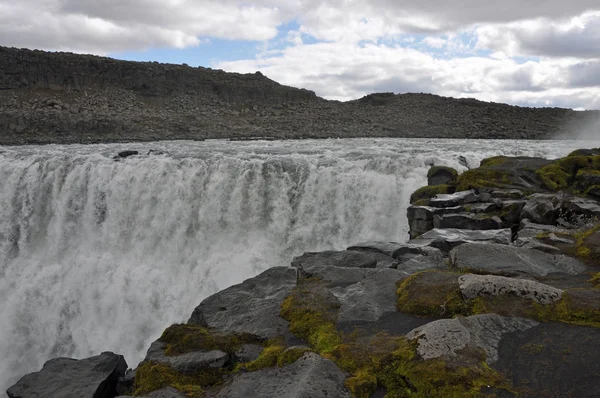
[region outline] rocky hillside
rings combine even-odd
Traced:
[[[375,137],[527,138],[534,139],[555,137],[556,133],[566,137],[600,118],[599,112],[583,112],[554,108],[525,108],[468,99],[454,99],[425,94],[372,94],[359,100],[346,102],[328,101],[318,97],[313,92],[280,85],[259,73],[242,75],[204,68],[154,63],[129,62],[93,56],[25,50],[0,47],[0,144],[100,142],[175,139],[233,138],[271,137],[276,138]]]
[[[128,370],[123,357],[109,352],[79,361],[63,358],[47,361],[42,370],[25,376],[7,391],[10,398],[70,396],[104,398],[139,396],[150,398],[217,397],[312,397],[405,398],[490,397],[567,397],[590,398],[600,396],[600,207],[600,150],[585,150],[555,161],[533,158],[491,158],[482,162],[481,167],[459,175],[452,169],[436,167],[429,172],[430,186],[416,192],[408,216],[414,238],[407,243],[363,242],[341,251],[307,253],[294,259],[290,267],[277,267],[207,298],[194,309],[187,323],[171,325],[149,348],[145,359],[133,370]]]

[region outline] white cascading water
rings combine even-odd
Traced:
[[[142,359],[148,346],[170,323],[186,321],[196,305],[209,295],[273,266],[288,265],[293,257],[307,251],[341,249],[363,240],[407,240],[407,224],[405,215],[411,192],[425,184],[428,164],[449,165],[465,171],[458,158],[462,155],[474,166],[485,157],[501,154],[557,157],[590,143],[564,142],[369,139],[267,142],[170,142],[118,145],[0,147],[0,344],[0,387],[2,391],[24,374],[36,370],[51,357],[64,356],[83,358],[110,350],[124,355],[132,368]],[[115,161],[111,157],[123,149],[134,149],[145,155],[151,148],[165,152]]]

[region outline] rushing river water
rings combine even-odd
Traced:
[[[45,361],[54,356],[85,357],[109,350],[125,355],[130,366],[135,367],[150,344],[170,323],[185,322],[203,298],[273,266],[288,265],[293,257],[309,250],[340,249],[363,240],[405,241],[407,237],[406,210],[411,192],[425,184],[429,164],[453,166],[463,172],[458,156],[463,156],[475,167],[481,159],[499,154],[537,156],[555,158],[591,143],[568,141],[501,141],[390,139],[350,139],[271,142],[165,142],[136,144],[0,147],[0,386],[3,390],[25,373],[38,370]],[[164,151],[117,161],[111,158],[123,149],[134,149],[145,155],[150,150]]]

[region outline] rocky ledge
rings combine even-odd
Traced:
[[[41,371],[25,376],[7,391],[10,398],[47,397],[312,397],[600,397],[600,231],[600,150],[581,150],[559,160],[499,157],[483,160],[480,167],[459,175],[452,169],[436,167],[429,172],[432,185],[416,191],[408,215],[412,238],[408,243],[362,242],[341,251],[307,253],[294,259],[290,267],[277,267],[205,299],[193,312],[187,323],[171,325],[149,348],[145,359],[133,370],[127,370],[122,357],[109,353],[80,361],[62,358],[49,361]]]
[[[259,138],[267,139],[353,137],[509,138],[545,139],[559,137],[568,137],[600,120],[600,111],[577,112],[570,109],[518,107],[469,99],[455,99],[426,94],[407,94],[377,93],[349,102],[328,101],[307,90],[280,85],[259,73],[239,74],[206,68],[144,62],[129,62],[95,56],[57,53],[0,47],[0,144],[67,143],[83,143],[220,138],[242,139]]]

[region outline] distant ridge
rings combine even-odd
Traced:
[[[456,99],[427,94],[407,94],[377,93],[349,102],[328,101],[319,97],[312,91],[282,85],[257,72],[253,74],[230,73],[206,68],[148,62],[121,61],[103,57],[0,47],[0,144],[61,143],[81,143],[220,138],[248,139],[253,137],[292,138],[363,137],[517,138],[540,139],[562,136],[566,138],[600,119],[599,111],[578,112],[559,108],[526,108],[469,99]]]

